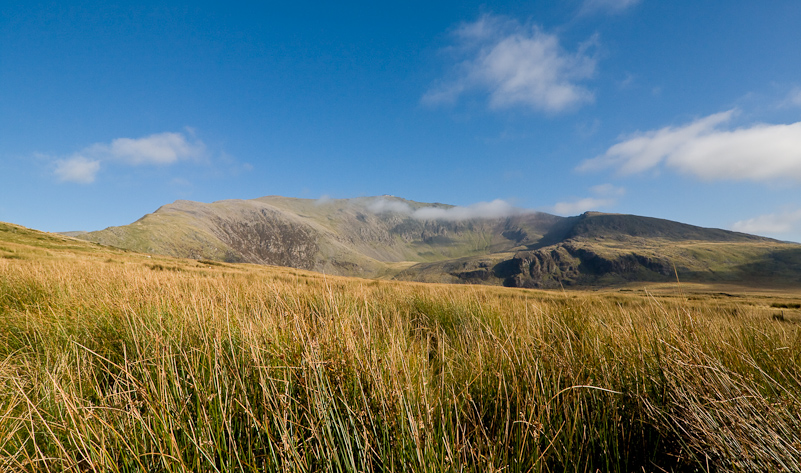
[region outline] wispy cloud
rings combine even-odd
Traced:
[[[65,158],[54,160],[54,174],[60,181],[87,184],[94,182],[103,162],[113,162],[132,166],[147,165],[168,165],[183,160],[197,160],[205,157],[206,149],[204,143],[195,137],[190,129],[187,134],[170,132],[151,135],[137,139],[125,138],[114,139],[109,143],[97,143],[87,147]]]
[[[100,161],[96,160],[92,160],[80,155],[77,155],[70,158],[57,160],[54,163],[54,173],[59,180],[63,182],[71,182],[83,184],[88,184],[94,182],[96,176],[100,169]]]
[[[801,181],[801,122],[786,125],[756,124],[746,128],[726,129],[722,126],[731,120],[737,111],[731,110],[702,118],[681,127],[667,127],[657,130],[636,134],[611,147],[602,155],[584,162],[579,166],[578,170],[596,170],[606,168],[617,168],[621,174],[634,174],[664,166],[686,174],[709,180],[741,180],[764,181],[786,179]]]
[[[626,192],[625,188],[612,185],[607,183],[594,186],[590,188],[591,192],[598,196],[609,197],[619,197],[624,196]]]
[[[497,199],[490,202],[479,202],[468,206],[442,207],[425,207],[414,209],[405,202],[383,198],[377,198],[368,205],[368,210],[376,214],[389,213],[397,213],[404,214],[419,220],[436,220],[457,221],[473,219],[492,219],[503,218],[533,212],[529,210],[519,208],[501,199]]]
[[[391,213],[412,214],[413,210],[411,206],[404,202],[389,199],[382,197],[380,197],[373,200],[367,207],[369,211],[376,214]]]
[[[560,112],[594,100],[594,94],[578,82],[594,76],[597,60],[587,52],[595,41],[591,40],[573,53],[565,51],[560,45],[557,35],[547,33],[535,25],[524,25],[514,19],[484,14],[477,22],[462,24],[453,34],[455,45],[448,50],[455,53],[456,64],[454,76],[428,91],[421,100],[429,104],[454,103],[461,96],[469,92],[487,93],[490,107],[496,109],[520,105],[548,112]]]
[[[749,219],[736,222],[731,226],[732,230],[748,233],[764,235],[779,235],[792,233],[801,230],[801,209],[763,215]]]
[[[164,165],[187,159],[196,159],[202,157],[205,151],[205,145],[199,140],[188,137],[181,133],[175,133],[167,132],[136,139],[126,138],[119,138],[112,141],[108,144],[98,143],[87,148],[84,153],[104,159],[120,161],[132,165],[140,165],[145,164]]]
[[[560,215],[576,215],[587,211],[599,209],[614,204],[615,200],[611,199],[589,197],[567,202],[560,202],[554,205],[553,210],[554,213]]]
[[[580,13],[585,14],[601,12],[620,13],[639,3],[641,0],[585,0],[581,8]]]
[[[789,92],[782,105],[792,107],[801,107],[801,87],[795,87]]]
[[[625,189],[611,184],[602,184],[590,188],[590,192],[595,195],[591,197],[580,198],[570,201],[559,202],[553,206],[552,210],[555,214],[562,215],[574,215],[593,210],[598,210],[602,208],[608,207],[616,204],[619,198],[625,195]]]
[[[636,81],[636,79],[634,75],[628,72],[626,72],[625,77],[621,80],[618,82],[618,86],[621,90],[630,88]]]
[[[192,184],[188,179],[180,177],[176,177],[172,179],[171,178],[170,183],[171,185],[177,188],[188,188],[192,187]]]
[[[333,200],[330,195],[326,194],[323,194],[315,201],[315,205],[318,206],[327,204],[333,201]]]
[[[503,218],[524,213],[525,211],[517,208],[505,201],[499,199],[489,202],[480,202],[464,207],[459,206],[448,208],[430,207],[426,207],[418,209],[411,215],[415,218],[423,220],[449,220],[454,221],[472,219],[490,219]]]

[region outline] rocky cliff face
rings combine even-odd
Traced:
[[[594,283],[607,276],[613,275],[622,281],[649,280],[667,280],[673,272],[670,262],[666,259],[662,259],[633,252],[629,253],[605,255],[597,253],[591,249],[570,243],[566,243],[533,251],[519,252],[512,258],[495,266],[495,274],[502,280],[504,285],[512,287],[537,288],[553,288]]]
[[[226,245],[232,249],[232,261],[293,267],[310,270],[314,270],[319,247],[317,242],[319,235],[312,228],[284,218],[275,212],[269,212],[263,209],[260,213],[260,217],[246,220],[217,218],[213,219],[213,233]]]

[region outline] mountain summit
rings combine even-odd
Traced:
[[[699,227],[655,218],[591,212],[568,218],[513,208],[500,201],[469,207],[422,203],[391,196],[312,200],[269,196],[251,200],[225,200],[208,204],[182,200],[166,205],[128,225],[83,234],[78,237],[118,248],[189,258],[286,266],[340,275],[389,278],[434,282],[499,284],[521,287],[555,287],[573,285],[617,284],[632,281],[660,281],[678,277],[689,280],[710,281],[781,280],[788,283],[801,282],[801,246],[741,233]]]

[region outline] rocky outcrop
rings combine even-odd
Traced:
[[[515,287],[538,288],[548,288],[566,284],[571,285],[580,275],[579,267],[580,261],[565,246],[556,246],[534,251],[517,253],[507,266],[508,273],[504,275],[504,285]]]
[[[587,248],[569,242],[532,251],[519,252],[512,258],[496,265],[494,269],[495,276],[502,279],[504,286],[530,288],[553,288],[583,284],[592,284],[610,276],[623,281],[644,279],[653,280],[667,279],[673,272],[672,266],[668,260],[633,252],[604,255]]]
[[[601,276],[606,274],[613,273],[624,275],[634,275],[639,273],[644,270],[649,271],[664,276],[670,276],[673,272],[672,265],[666,259],[662,259],[633,252],[626,254],[618,255],[614,257],[603,256],[590,249],[584,248],[576,248],[571,251],[581,260],[581,269],[584,274]]]

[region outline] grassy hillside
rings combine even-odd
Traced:
[[[84,257],[108,255],[118,255],[127,252],[107,247],[62,235],[43,232],[4,222],[0,222],[0,258],[8,260],[19,260],[34,259],[44,257],[62,257],[73,258],[79,256]]]
[[[167,205],[131,224],[77,235],[81,238],[116,247],[170,256],[277,265],[314,270],[331,274],[373,277],[392,274],[397,263],[438,261],[522,248],[539,240],[560,217],[544,214],[530,214],[506,218],[454,220],[419,220],[408,213],[420,208],[447,209],[453,207],[442,204],[425,204],[387,196],[323,201],[272,196],[251,200],[227,200],[207,204],[182,200]],[[387,210],[376,209],[376,204],[385,206]],[[391,210],[399,207],[408,211]]]
[[[564,231],[564,235],[559,235],[559,240],[578,238],[589,239],[627,239],[631,238],[648,239],[654,239],[666,241],[703,241],[726,242],[760,242],[770,240],[763,237],[719,229],[701,227],[668,220],[649,217],[620,214],[606,214],[595,212],[587,212],[580,216],[566,219],[560,231]]]
[[[197,259],[277,265],[312,270],[328,274],[427,282],[487,284],[534,288],[556,288],[564,286],[607,286],[639,281],[660,282],[679,278],[685,281],[801,285],[801,246],[746,234],[694,226],[656,218],[588,212],[576,217],[564,218],[542,213],[526,213],[500,218],[420,218],[415,211],[454,211],[453,206],[415,202],[389,196],[331,200],[299,199],[271,196],[250,200],[227,200],[207,204],[183,200],[167,205],[129,225],[75,235],[80,238],[120,248],[156,254]]]
[[[480,286],[431,285],[330,277],[293,269],[138,255],[5,225],[0,240],[0,471],[612,471],[801,471],[801,295],[795,292],[668,284],[595,292],[552,292]]]
[[[741,233],[699,227],[659,219],[629,215],[589,213],[580,216],[567,218],[558,222],[536,243],[517,251],[420,264],[407,268],[397,275],[397,279],[433,282],[490,284],[534,288],[554,288],[575,286],[592,287],[617,286],[639,281],[659,282],[680,280],[688,282],[724,282],[765,286],[801,287],[801,245]]]

